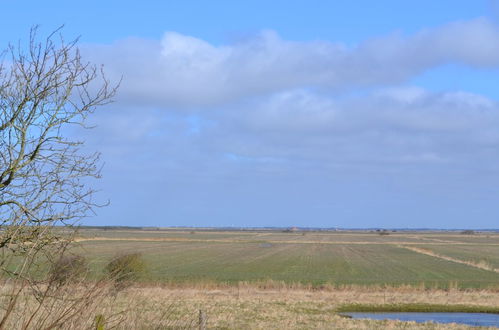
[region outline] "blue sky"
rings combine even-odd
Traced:
[[[110,199],[111,205],[85,220],[85,224],[156,226],[275,226],[368,227],[499,228],[499,5],[498,1],[164,1],[87,1],[83,2],[55,1],[2,2],[0,45],[27,39],[30,26],[39,24],[41,35],[65,23],[64,34],[68,39],[81,36],[80,47],[86,59],[103,65],[110,80],[124,79],[115,103],[97,112],[89,121],[99,126],[91,132],[76,132],[86,140],[88,150],[100,150],[105,162],[102,180],[93,184],[100,189],[99,198]]]

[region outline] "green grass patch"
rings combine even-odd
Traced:
[[[248,242],[238,243],[198,242],[112,241],[91,241],[80,243],[82,255],[86,255],[95,274],[101,274],[104,266],[119,251],[141,253],[150,271],[149,276],[140,280],[145,282],[172,283],[206,282],[229,283],[236,284],[241,281],[256,282],[271,280],[290,284],[294,283],[309,284],[315,287],[330,284],[337,286],[346,285],[386,285],[393,286],[426,284],[424,286],[446,289],[452,281],[458,288],[487,288],[498,284],[498,274],[465,265],[445,261],[391,245],[325,244],[285,244],[273,243],[269,246]]]
[[[336,312],[431,312],[462,313],[480,313],[499,314],[499,307],[470,305],[424,304],[419,303],[417,304],[381,304],[383,305],[375,304],[347,304],[339,306],[336,310]]]
[[[284,233],[280,231],[247,232],[243,231],[204,231],[200,229],[190,229],[182,231],[174,230],[143,231],[137,230],[83,230],[80,236],[99,239],[78,242],[75,252],[88,258],[92,276],[97,279],[104,274],[105,265],[118,253],[141,253],[150,272],[139,280],[144,283],[187,284],[217,283],[224,285],[236,285],[240,282],[259,283],[272,281],[292,286],[296,283],[317,288],[355,285],[364,286],[387,286],[396,287],[409,285],[431,289],[499,289],[499,274],[467,265],[449,261],[401,248],[400,245],[418,243],[418,247],[434,246],[446,251],[437,251],[444,255],[453,252],[452,257],[461,260],[474,260],[473,256],[487,255],[489,263],[494,264],[499,249],[493,242],[499,242],[499,235],[464,237],[469,240],[476,240],[482,243],[462,245],[462,235],[454,233],[393,233],[382,237],[374,232],[307,232],[305,236],[300,233]]]

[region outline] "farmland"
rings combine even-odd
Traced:
[[[321,286],[421,286],[429,288],[468,288],[499,289],[499,235],[494,233],[479,233],[472,235],[464,235],[457,232],[391,232],[387,235],[366,231],[312,232],[252,231],[221,231],[193,229],[135,230],[116,230],[82,229],[77,239],[78,245],[75,252],[83,254],[89,259],[96,277],[102,272],[104,264],[118,253],[140,252],[148,265],[148,273],[140,280],[146,283],[181,284],[210,283],[214,285],[235,285],[241,282],[258,283],[273,281],[288,285]]]
[[[61,296],[46,296],[51,309],[41,310],[34,322],[50,322],[59,314],[52,312],[67,309],[67,299],[84,302],[68,328],[96,328],[97,316],[102,316],[107,328],[128,329],[150,329],[203,328],[200,315],[204,315],[206,329],[436,329],[469,329],[466,325],[347,319],[342,313],[353,310],[448,311],[499,313],[499,273],[497,267],[499,247],[499,235],[494,233],[461,234],[457,232],[418,232],[328,231],[286,232],[282,230],[228,231],[203,229],[111,230],[82,228],[78,233],[72,253],[84,256],[90,267],[90,276],[53,287]],[[106,266],[116,255],[139,252],[147,267],[136,282],[130,282],[124,287],[116,286],[117,281],[104,277]],[[18,324],[27,322],[39,306],[35,292],[28,286],[22,293],[23,303],[18,305],[7,328],[18,328]],[[4,281],[0,295],[9,298],[17,282]]]

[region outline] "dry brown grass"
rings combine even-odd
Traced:
[[[421,303],[442,304],[462,304],[488,306],[499,306],[499,293],[490,291],[426,290],[408,287],[392,288],[359,288],[351,287],[342,289],[314,290],[285,288],[263,289],[242,282],[239,286],[215,289],[184,288],[179,289],[152,287],[134,288],[123,294],[120,300],[137,299],[131,297],[140,297],[142,306],[140,320],[156,320],[163,310],[175,311],[170,316],[194,317],[199,309],[204,310],[208,317],[208,328],[244,329],[408,329],[465,329],[465,326],[453,325],[418,324],[411,322],[355,320],[342,318],[334,312],[339,305],[352,303],[379,304]],[[134,324],[148,327],[153,325],[136,320]]]
[[[115,295],[110,294],[102,295],[86,309],[81,311],[81,316],[61,326],[62,329],[94,329],[96,315],[103,315],[106,321],[106,329],[143,329],[196,328],[199,310],[203,310],[207,316],[207,329],[469,329],[461,325],[418,324],[411,322],[361,320],[345,319],[335,312],[337,307],[343,304],[361,303],[366,304],[395,304],[418,303],[499,306],[499,293],[491,291],[464,290],[426,290],[422,288],[406,287],[393,288],[365,287],[322,288],[322,290],[293,287],[268,282],[266,289],[261,285],[241,283],[237,286],[217,287],[186,287],[177,288],[162,286],[132,287]],[[27,291],[23,296],[25,303],[21,306],[26,310],[32,308],[32,298]],[[20,318],[16,318],[8,325],[7,329],[20,329]],[[54,304],[67,304],[67,301],[53,301]],[[19,310],[18,315],[22,318],[23,310]]]

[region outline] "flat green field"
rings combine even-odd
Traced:
[[[468,261],[479,264],[488,265],[492,268],[499,269],[499,245],[476,245],[470,244],[468,245],[459,245],[455,246],[451,245],[429,245],[423,246],[426,248],[440,255],[448,256],[454,258],[459,258],[457,259]]]
[[[375,232],[294,232],[260,231],[144,230],[95,230],[85,229],[80,232],[78,252],[88,257],[96,274],[102,271],[105,264],[116,254],[130,252],[141,252],[148,265],[149,271],[142,281],[151,282],[219,282],[235,284],[241,281],[258,282],[270,280],[315,285],[422,285],[443,288],[454,286],[465,288],[499,288],[499,267],[499,234],[488,234],[463,235],[453,232],[421,232],[397,232],[381,235]],[[489,264],[489,269],[474,264],[483,260]]]

